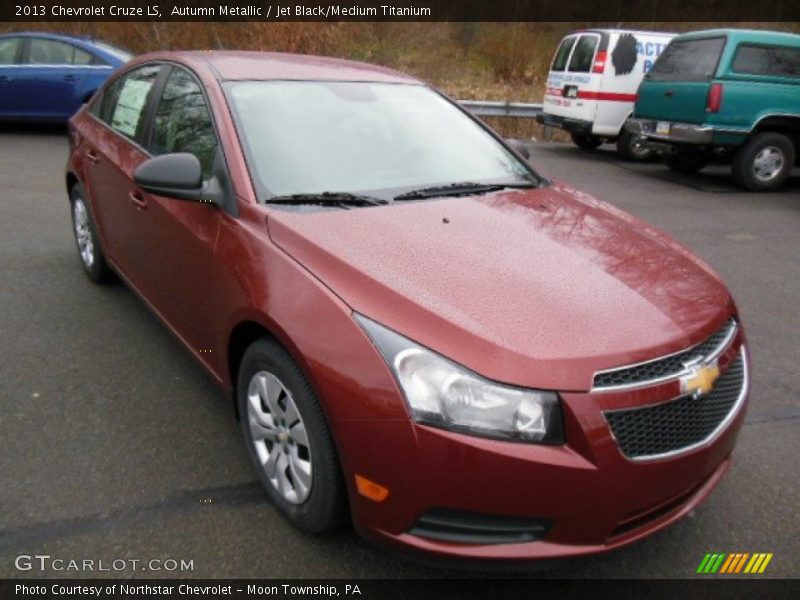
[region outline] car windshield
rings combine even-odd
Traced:
[[[422,85],[394,84],[363,82],[291,81],[250,81],[229,83],[227,89],[254,181],[262,199],[298,194],[345,193],[368,195],[389,200],[404,192],[462,182],[474,184],[535,185],[540,182],[532,171],[481,127],[433,90]]]

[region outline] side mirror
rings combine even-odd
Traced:
[[[220,195],[214,178],[205,185],[202,178],[202,167],[197,157],[189,153],[171,153],[150,158],[139,166],[134,172],[134,181],[144,190],[150,193],[165,197],[204,203],[220,204]]]
[[[521,156],[526,159],[530,159],[530,154],[528,149],[524,143],[520,140],[514,139],[510,139],[506,141],[508,145]]]

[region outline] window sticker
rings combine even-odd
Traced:
[[[129,79],[124,84],[122,89],[119,94],[118,100],[112,118],[112,127],[121,133],[130,137],[134,137],[139,123],[148,94],[153,82],[133,79]]]

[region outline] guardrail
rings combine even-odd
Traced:
[[[542,104],[516,103],[493,101],[465,100],[457,101],[465,108],[477,116],[490,116],[524,118],[535,118],[537,114],[542,113]]]

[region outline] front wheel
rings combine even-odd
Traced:
[[[238,376],[237,399],[242,427],[249,453],[263,486],[275,506],[300,530],[312,532],[325,532],[338,526],[344,519],[346,503],[345,488],[336,452],[326,419],[306,377],[288,353],[272,339],[262,339],[253,343],[244,354]]]
[[[643,145],[641,136],[629,132],[623,129],[620,134],[617,140],[617,148],[619,153],[627,160],[638,162],[645,162],[653,159],[656,155],[656,151]]]
[[[775,132],[763,132],[757,134],[747,141],[735,154],[732,165],[732,173],[735,180],[739,185],[751,191],[773,191],[782,185],[790,175],[795,162],[796,151],[792,141],[785,135]]]
[[[664,162],[671,170],[681,173],[694,173],[706,166],[711,162],[711,157],[709,153],[704,151],[693,148],[686,148],[672,153],[666,154],[664,158]]]
[[[598,148],[603,142],[602,138],[589,134],[582,134],[572,133],[571,136],[573,142],[580,148],[586,150],[592,150]]]

